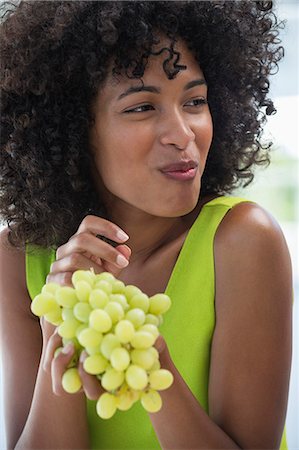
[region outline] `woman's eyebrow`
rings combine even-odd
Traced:
[[[153,93],[157,93],[157,94],[161,92],[160,88],[158,88],[154,86],[146,85],[142,85],[144,86],[132,86],[128,88],[128,89],[118,96],[117,100],[120,100],[125,97],[132,94],[144,91]]]
[[[185,91],[192,88],[196,86],[202,85],[206,85],[207,84],[205,80],[205,79],[201,78],[203,79],[197,79],[189,82],[185,85],[184,90]]]
[[[161,89],[157,87],[149,85],[143,85],[141,86],[132,86],[128,88],[128,89],[118,96],[117,100],[120,100],[125,97],[132,94],[145,91],[145,92],[149,92],[159,94],[161,91]],[[189,82],[184,86],[183,90],[185,91],[199,85],[206,85],[206,81],[203,79],[197,79]]]

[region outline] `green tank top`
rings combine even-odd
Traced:
[[[215,292],[213,243],[216,231],[225,214],[235,205],[248,200],[236,197],[218,197],[204,205],[200,213],[188,233],[177,260],[165,291],[172,298],[172,308],[165,314],[164,322],[160,329],[167,343],[174,363],[192,392],[204,410],[208,413],[208,388],[211,344],[215,325],[215,315],[214,300]],[[91,449],[161,449],[148,415],[137,401],[129,411],[118,411],[110,420],[103,420],[98,417],[95,410],[95,402],[87,400],[88,419],[91,439]],[[26,249],[26,275],[28,291],[32,299],[40,292],[50,268],[51,263],[55,261],[55,250],[39,249],[29,245]],[[280,450],[287,450],[285,429],[284,430]],[[182,340],[182,329],[184,336]]]

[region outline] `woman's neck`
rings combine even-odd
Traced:
[[[185,223],[182,217],[169,218],[152,216],[141,211],[135,211],[132,215],[132,211],[120,212],[122,211],[114,211],[114,213],[109,216],[109,220],[115,223],[129,235],[129,239],[125,244],[129,246],[132,252],[130,259],[130,264],[134,263],[143,264],[161,248],[171,242],[183,232],[185,231]]]
[[[178,217],[164,217],[154,216],[121,202],[117,202],[113,204],[113,208],[109,207],[110,212],[108,219],[119,226],[129,235],[129,239],[125,244],[129,246],[132,252],[130,262],[131,263],[143,264],[159,250],[176,239],[189,229],[198,215],[203,205],[208,201],[215,196],[210,196],[201,199],[193,210],[186,215]]]

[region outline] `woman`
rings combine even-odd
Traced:
[[[235,197],[225,197],[237,186],[252,181],[254,165],[267,163],[269,146],[262,146],[260,139],[265,116],[275,110],[268,96],[270,73],[274,71],[283,53],[277,38],[279,26],[270,2],[39,2],[22,2],[5,16],[1,32],[2,87],[1,186],[1,214],[9,226],[1,233],[1,328],[8,448],[229,448],[282,448],[291,358],[291,275],[290,260],[285,240],[275,220],[257,204]],[[81,360],[79,367],[85,391],[75,395],[64,394],[60,378],[75,350],[71,346],[54,358],[60,340],[55,328],[32,317],[29,302],[47,280],[70,286],[73,271],[92,267],[98,273],[108,270],[127,284],[135,284],[148,294],[167,291],[173,304],[161,329],[163,337],[157,342],[161,364],[174,374],[174,385],[162,393],[163,409],[150,415],[137,406],[106,421],[96,418],[94,400],[103,390],[96,379],[84,373]]]

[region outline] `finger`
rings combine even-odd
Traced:
[[[90,258],[86,254],[78,253],[73,253],[69,255],[52,263],[50,267],[50,273],[53,274],[63,272],[73,272],[79,269],[85,270],[89,270],[90,268],[94,269],[95,273],[100,273],[102,270],[102,264],[101,259],[95,256],[90,254]]]
[[[124,242],[128,240],[129,236],[122,229],[112,222],[97,216],[91,215],[87,215],[82,221],[75,235],[87,231],[92,234],[97,235],[97,234],[105,236],[107,238],[117,242]]]
[[[119,268],[114,265],[109,263],[110,262],[103,261],[102,264],[103,270],[106,271],[110,272],[117,278],[123,269],[121,268]],[[123,254],[128,261],[130,260],[131,253],[131,249],[126,245],[118,245],[116,248],[119,252]]]
[[[84,361],[88,354],[84,351],[82,351],[80,357],[78,368],[79,373],[82,383],[85,394],[89,400],[97,400],[103,392],[105,392],[100,383],[98,379],[93,375],[88,374],[84,369],[83,366]]]
[[[50,336],[52,336],[55,331],[56,333],[56,326],[52,324],[45,319],[45,317],[41,317],[40,319],[40,323],[43,335],[44,340],[47,341],[49,340]]]
[[[52,334],[47,343],[44,356],[42,365],[44,370],[49,373],[51,369],[51,364],[54,357],[54,352],[55,354],[56,349],[62,346],[62,340],[58,333],[57,328],[53,334]]]
[[[159,360],[161,364],[161,367],[168,369],[172,372],[174,365],[165,340],[163,336],[159,335],[154,345],[154,347],[158,350],[159,354]]]
[[[129,262],[124,256],[124,255],[115,248],[103,241],[90,234],[86,233],[79,233],[65,244],[58,248],[56,254],[56,260],[60,260],[69,255],[76,253],[87,254],[89,253],[101,259],[114,265],[119,268],[123,268],[127,266]]]
[[[118,245],[118,244],[114,247],[121,253],[129,260],[130,257],[132,252],[129,246],[122,244]],[[89,252],[85,252],[84,255],[88,258],[101,265],[101,258],[98,258],[91,253]]]
[[[116,251],[117,250],[123,254],[126,258],[127,259],[129,260],[131,256],[132,252],[129,246],[121,244],[116,247]]]
[[[62,386],[62,377],[64,373],[67,369],[67,367],[71,360],[75,352],[74,344],[70,342],[66,345],[52,361],[51,368],[52,384],[53,392],[57,395],[61,395],[65,392]]]
[[[46,279],[46,283],[54,283],[58,284],[62,286],[66,286],[73,287],[72,280],[72,278],[73,272],[67,272],[63,273],[54,273],[56,274],[49,273]]]

